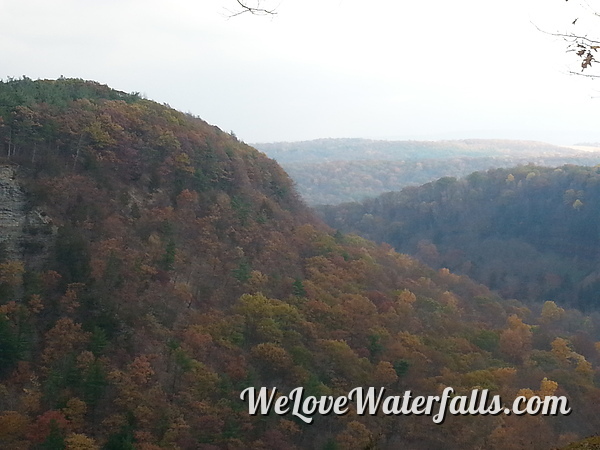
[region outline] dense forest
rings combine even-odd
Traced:
[[[322,139],[311,141],[255,144],[257,148],[278,161],[295,182],[299,192],[309,205],[322,205],[358,201],[390,191],[398,191],[407,186],[420,185],[446,176],[461,177],[476,171],[533,163],[537,165],[556,166],[571,164],[594,166],[600,162],[600,151],[595,144],[564,147],[533,141],[497,140],[427,141],[379,141],[360,139]]]
[[[412,254],[433,267],[445,267],[457,273],[464,274],[500,292],[504,297],[538,301],[550,300],[584,309],[600,309],[600,231],[598,221],[600,213],[600,168],[565,165],[555,169],[527,165],[509,169],[498,169],[474,173],[463,179],[446,177],[425,185],[386,194],[364,202],[322,208],[326,222],[343,230],[353,231],[372,239],[389,243],[399,251]]]
[[[438,271],[389,247],[327,228],[300,200],[289,177],[272,159],[199,119],[145,99],[82,80],[33,81],[26,78],[0,83],[1,202],[0,303],[0,449],[233,449],[312,448],[317,449],[432,448],[547,449],[595,434],[599,428],[600,319],[596,313],[586,315],[550,300],[536,306],[505,298],[478,283],[443,268]],[[465,396],[473,389],[488,389],[509,404],[518,395],[565,395],[573,411],[569,416],[449,416],[443,424],[434,424],[428,416],[358,415],[354,409],[342,416],[317,416],[310,426],[291,415],[250,415],[239,393],[250,387],[276,387],[283,393],[301,385],[311,395],[344,395],[357,386],[386,387],[393,396],[410,390],[421,395],[440,394],[448,385]],[[560,225],[574,232],[578,221],[568,216],[589,214],[594,207],[592,171],[563,169],[564,174],[585,184],[564,199]],[[527,174],[515,173],[502,182],[516,190],[545,179],[544,170],[530,167]],[[590,248],[593,229],[576,239]],[[471,195],[485,195],[483,174],[479,185]],[[459,184],[455,179],[431,185]],[[514,221],[535,219],[510,216]]]

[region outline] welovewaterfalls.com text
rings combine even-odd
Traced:
[[[248,402],[249,415],[268,415],[271,411],[278,415],[291,414],[308,424],[312,423],[314,414],[325,415],[333,414],[342,415],[348,413],[352,404],[358,415],[376,415],[380,413],[387,415],[419,415],[432,416],[432,421],[437,424],[442,424],[447,414],[456,415],[495,415],[499,414],[534,415],[568,415],[571,411],[566,397],[562,396],[529,397],[521,396],[516,397],[510,406],[504,405],[499,395],[490,395],[487,389],[471,391],[470,395],[454,395],[454,388],[446,387],[441,395],[413,395],[411,391],[406,391],[401,395],[385,395],[386,388],[359,387],[353,389],[345,396],[305,396],[303,387],[294,388],[288,395],[280,394],[275,387],[270,390],[265,387],[258,388],[250,387],[240,393],[240,400]]]

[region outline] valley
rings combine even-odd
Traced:
[[[568,445],[595,434],[600,424],[597,407],[600,360],[600,319],[589,303],[548,295],[533,299],[519,281],[509,295],[497,286],[512,287],[510,266],[492,288],[447,265],[456,260],[488,273],[492,268],[466,253],[455,258],[442,231],[452,230],[460,240],[509,239],[525,263],[528,257],[559,262],[546,281],[566,291],[566,275],[595,260],[598,169],[566,166],[558,172],[533,166],[475,174],[463,180],[447,178],[374,200],[372,210],[358,204],[322,211],[330,226],[306,205],[282,167],[264,154],[200,118],[96,82],[77,79],[39,80],[22,79],[0,82],[0,140],[4,149],[2,165],[19,168],[4,180],[17,195],[0,197],[2,211],[29,211],[43,221],[31,230],[25,221],[10,222],[18,236],[40,237],[40,245],[14,245],[0,257],[0,447],[14,449],[299,449],[436,448],[543,449]],[[309,398],[342,398],[359,387],[373,387],[394,399],[410,391],[423,398],[453,391],[462,399],[481,389],[511,405],[517,398],[555,396],[567,399],[571,415],[514,414],[474,415],[449,414],[441,424],[424,414],[359,414],[352,408],[342,415],[316,415],[309,425],[290,413],[251,415],[241,393],[263,387],[288,395],[299,386]],[[419,260],[386,244],[340,231],[365,225],[377,240],[387,230],[388,213],[400,243],[416,241]],[[499,242],[489,248],[495,258],[506,244]],[[571,249],[581,255],[561,264]],[[571,275],[571,284],[583,287],[586,282]],[[520,238],[531,246],[525,256]]]

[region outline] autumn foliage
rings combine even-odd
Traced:
[[[4,164],[18,164],[18,178],[32,205],[51,219],[46,225],[34,224],[23,235],[45,236],[42,245],[1,264],[4,283],[18,285],[0,296],[0,448],[132,449],[403,448],[543,448],[549,441],[567,443],[595,432],[600,425],[596,412],[600,389],[595,385],[600,358],[600,327],[595,317],[551,304],[539,308],[499,297],[484,286],[446,270],[435,271],[412,258],[353,235],[337,233],[320,223],[298,198],[288,177],[274,161],[213,126],[160,104],[81,80],[35,81],[23,79],[0,84],[0,139],[5,149]],[[247,386],[276,386],[283,393],[302,385],[310,395],[341,395],[358,386],[383,386],[396,396],[408,389],[421,395],[439,394],[448,385],[463,393],[483,387],[511,402],[523,389],[567,395],[574,413],[567,417],[451,417],[441,426],[422,416],[322,416],[309,426],[291,416],[250,416],[239,395]]]

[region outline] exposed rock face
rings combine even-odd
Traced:
[[[12,260],[22,260],[22,251],[20,243],[23,237],[23,229],[27,219],[27,215],[25,211],[25,196],[16,179],[16,168],[12,166],[0,166],[0,243],[4,245],[3,259]]]
[[[21,262],[24,270],[41,270],[44,265],[47,253],[53,241],[53,228],[49,217],[38,208],[28,209],[26,194],[20,186],[18,178],[18,166],[10,165],[0,165],[0,263],[11,262]],[[23,289],[20,285],[12,292],[11,297],[16,300],[23,298]],[[0,302],[7,300],[0,298]]]

